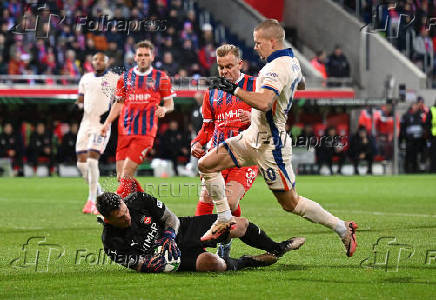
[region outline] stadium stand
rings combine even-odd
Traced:
[[[434,18],[436,11],[436,6],[434,1],[420,0],[411,0],[389,1],[384,2],[368,0],[333,0],[340,3],[349,11],[361,19],[366,24],[374,23],[374,28],[382,28],[386,27],[386,32],[382,33],[390,43],[420,68],[426,74],[430,80],[433,88],[436,87],[436,68],[434,59],[436,36],[436,30],[431,23],[431,18]]]
[[[67,158],[73,154],[74,126],[80,121],[81,113],[73,109],[71,104],[77,97],[77,82],[82,74],[92,71],[91,58],[96,51],[103,51],[110,57],[111,65],[126,69],[133,66],[134,44],[142,39],[150,39],[156,46],[156,57],[153,67],[164,70],[173,77],[173,85],[177,89],[176,110],[162,121],[159,131],[160,137],[164,136],[170,122],[176,119],[185,145],[192,136],[191,112],[198,108],[194,98],[198,96],[198,90],[205,87],[201,77],[217,75],[216,69],[215,48],[223,42],[236,43],[243,51],[243,72],[255,75],[261,66],[251,46],[245,43],[246,38],[234,32],[219,15],[207,9],[204,1],[160,0],[117,1],[93,0],[47,1],[44,7],[12,0],[2,2],[0,20],[0,123],[12,122],[23,149],[13,164],[14,174],[18,175],[35,173],[39,164],[46,165],[51,173],[59,170],[60,165],[72,165],[75,159]],[[350,77],[353,70],[352,62],[348,61],[346,52],[338,45],[329,49],[322,49],[309,65],[326,76],[307,77],[308,90],[296,92],[295,103],[289,117],[289,131],[296,140],[305,125],[313,128],[314,135],[318,138],[325,136],[325,129],[330,127],[335,129],[345,147],[349,144],[348,137],[356,133],[358,125],[370,125],[367,130],[376,139],[377,153],[374,157],[375,163],[384,163],[392,159],[393,118],[388,106],[369,108],[369,122],[358,117],[366,114],[365,101],[354,104],[348,100],[356,99],[355,87],[359,84]],[[32,134],[37,123],[42,121],[46,127],[50,142],[50,154],[39,152],[30,147]],[[127,33],[110,27],[109,20],[150,20],[147,30]],[[305,153],[297,149],[295,159],[302,162],[302,168],[298,168],[300,173],[319,173],[317,152]],[[102,174],[111,175],[113,171],[117,129],[113,128],[110,141],[102,160]],[[138,170],[144,174],[151,174],[151,158],[167,157],[159,147],[162,141],[157,140],[155,148],[150,157]],[[184,166],[190,160],[184,151],[172,155],[171,161]],[[295,29],[286,27],[290,40],[299,43]],[[335,154],[331,161],[338,165],[339,159]],[[344,5],[352,8],[352,1],[344,1]],[[360,9],[361,16],[365,21],[365,10]],[[258,1],[246,1],[252,6]],[[62,22],[55,16],[65,16]],[[351,162],[347,153],[347,163]],[[399,119],[396,123],[399,130]]]

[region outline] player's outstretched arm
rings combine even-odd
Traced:
[[[210,140],[212,135],[215,128],[215,126],[214,122],[208,121],[210,122],[203,122],[203,123],[202,127],[198,133],[197,137],[192,140],[191,145],[191,155],[192,155],[197,158],[200,158],[206,154],[205,150],[203,148],[206,143]]]
[[[276,90],[274,90],[263,88],[258,92],[249,92],[238,87],[237,85],[222,77],[218,77],[213,79],[212,80],[209,89],[216,89],[224,91],[234,95],[238,97],[253,108],[263,111],[269,111],[272,107],[273,102],[276,96]]]
[[[276,96],[275,92],[271,90],[267,89],[262,89],[258,92],[249,92],[243,89],[237,88],[234,94],[236,96],[252,107],[265,112],[270,110],[272,108],[273,102]]]
[[[107,132],[111,124],[120,114],[123,106],[123,102],[116,102],[111,108],[109,115],[103,125],[100,133],[102,136],[106,136],[106,132]]]

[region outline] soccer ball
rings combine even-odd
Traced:
[[[164,255],[166,263],[165,267],[163,272],[167,272],[165,273],[171,272],[175,272],[177,271],[179,267],[181,262],[181,258],[179,257],[176,259],[172,258],[171,261],[168,256],[168,251],[165,251]],[[162,246],[158,246],[155,250],[155,255],[160,254],[161,254]]]

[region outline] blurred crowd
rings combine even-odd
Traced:
[[[77,77],[86,72],[92,71],[91,58],[97,51],[103,51],[110,57],[112,66],[122,66],[127,69],[134,65],[134,46],[137,41],[150,39],[156,47],[155,67],[164,70],[171,76],[207,76],[216,71],[215,49],[217,44],[223,41],[225,37],[206,20],[199,21],[198,12],[181,0],[117,0],[113,1],[103,0],[47,0],[44,7],[32,1],[9,0],[1,2],[0,29],[0,74],[22,75],[43,74],[67,75]],[[104,25],[109,24],[108,20],[135,21],[144,21],[138,28],[142,29],[129,33],[114,26]],[[248,62],[244,62],[244,68],[247,73],[252,66]],[[98,30],[93,30],[97,24],[101,24]],[[50,80],[47,80],[46,84],[54,83]],[[35,39],[35,35],[39,37],[48,37]],[[17,35],[13,31],[23,33]],[[66,17],[60,20],[58,16]],[[106,24],[102,21],[106,17]]]
[[[346,78],[350,77],[350,65],[347,58],[343,53],[342,49],[340,45],[336,45],[331,53],[328,57],[326,51],[322,50],[317,51],[316,55],[311,61],[312,66],[319,71],[324,78],[332,77],[335,78]],[[328,85],[331,86],[338,86],[342,84],[334,82],[329,82]]]
[[[368,175],[373,173],[373,163],[392,161],[394,148],[393,144],[394,134],[394,127],[396,127],[401,165],[399,170],[405,173],[420,173],[427,172],[436,173],[436,100],[433,107],[429,108],[425,105],[423,97],[418,97],[416,102],[412,103],[402,116],[394,120],[391,104],[376,108],[361,109],[358,121],[358,127],[355,132],[349,133],[349,120],[345,118],[341,120],[337,118],[321,122],[297,124],[301,130],[295,130],[295,124],[292,130],[295,146],[315,150],[318,171],[324,166],[328,167],[329,173],[333,174],[333,164],[337,164],[337,173],[341,175],[343,166],[348,160],[353,166],[354,174],[359,174],[359,164],[366,163]]]
[[[365,165],[367,174],[373,174],[373,163],[383,163],[392,161],[394,133],[396,127],[400,152],[401,171],[407,173],[436,172],[436,101],[433,107],[427,107],[422,96],[415,101],[402,116],[394,120],[392,106],[388,104],[378,108],[361,109],[356,126],[350,126],[350,113],[329,111],[324,119],[319,111],[299,111],[299,121],[291,115],[287,130],[293,138],[294,147],[314,152],[316,160],[314,173],[318,173],[325,166],[330,174],[341,173],[344,165],[351,164],[355,174],[359,174],[359,165]],[[3,122],[0,128],[0,161],[6,159],[12,164],[14,174],[22,177],[24,164],[33,169],[34,175],[39,165],[47,166],[50,174],[57,174],[60,164],[74,166],[76,162],[75,146],[78,128],[78,124],[56,121],[49,123],[17,123]],[[196,174],[196,161],[190,156],[190,143],[200,129],[203,121],[201,113],[202,98],[199,92],[196,98],[195,106],[190,109],[190,119],[185,115],[175,115],[160,124],[154,148],[147,160],[148,164],[155,158],[170,162],[173,169],[172,174],[180,175],[180,166],[189,169],[192,176]],[[117,130],[113,127],[111,138],[104,154],[101,159],[102,165],[114,164],[117,138]],[[335,173],[332,165],[338,166]],[[0,171],[5,164],[0,163]]]
[[[385,1],[386,5],[380,5],[384,1],[376,0],[336,0],[336,2],[343,2],[348,8],[352,9],[354,14],[357,5],[361,17],[364,23],[371,24],[377,28],[383,28],[387,25],[385,34],[387,39],[401,52],[405,55],[421,68],[433,81],[436,85],[436,63],[434,59],[436,38],[436,27],[433,23],[436,15],[436,2],[432,0],[407,0]]]

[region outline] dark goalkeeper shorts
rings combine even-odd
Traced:
[[[204,249],[200,239],[203,235],[211,226],[215,222],[217,218],[216,213],[211,215],[207,215],[191,217],[180,217],[180,226],[178,234],[176,240],[178,246],[181,252],[181,263],[178,270],[181,271],[196,271],[196,262],[197,258],[201,253],[206,252]]]

